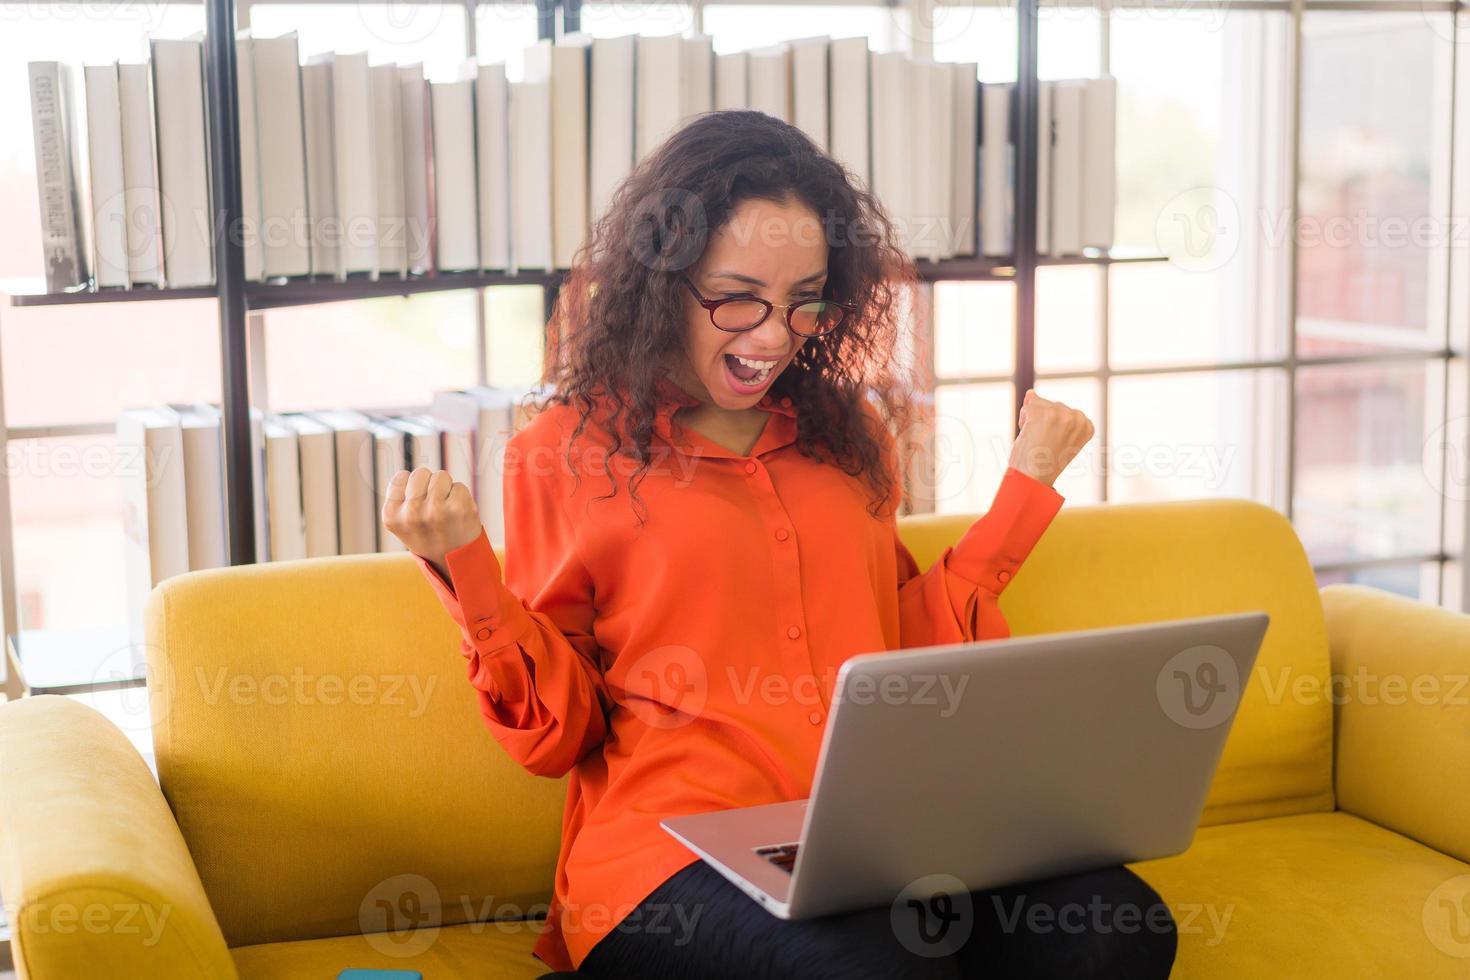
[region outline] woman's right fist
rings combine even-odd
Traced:
[[[394,474],[386,489],[382,517],[385,528],[396,536],[413,553],[429,561],[448,579],[445,557],[448,552],[474,541],[483,530],[473,496],[466,485],[454,481],[447,471],[420,467],[412,471],[401,470]]]

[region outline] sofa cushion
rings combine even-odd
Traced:
[[[1207,801],[1203,825],[1332,809],[1332,703],[1320,694],[1328,689],[1329,652],[1322,607],[1312,571],[1295,532],[1283,516],[1265,506],[1241,500],[1203,500],[1063,508],[1002,595],[1000,606],[1016,636],[1261,609],[1271,620]],[[901,533],[923,568],[963,532],[974,515],[908,518]]]
[[[1470,974],[1470,865],[1349,814],[1339,812],[1302,815],[1201,828],[1192,847],[1181,856],[1134,864],[1133,869],[1154,887],[1172,908],[1181,935],[1174,977],[1185,979],[1291,976],[1295,980],[1368,977],[1463,978]]]
[[[433,980],[460,978],[479,980],[529,980],[546,974],[551,969],[531,954],[539,925],[525,921],[460,925],[436,929],[350,936],[239,947],[231,951],[241,980],[329,980],[348,967],[388,970],[414,970]]]

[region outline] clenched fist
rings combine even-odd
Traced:
[[[386,489],[382,517],[385,528],[399,538],[411,552],[429,561],[447,581],[450,576],[444,560],[448,552],[475,541],[482,529],[476,505],[469,488],[462,483],[454,482],[447,471],[420,467],[412,471],[401,470],[394,474]]]
[[[1049,401],[1037,395],[1034,389],[1027,389],[1019,415],[1019,431],[1012,449],[1009,465],[1050,487],[1093,436],[1095,427],[1085,414],[1060,402]]]

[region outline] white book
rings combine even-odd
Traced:
[[[158,284],[162,277],[162,263],[159,210],[160,206],[152,94],[150,86],[150,72],[148,64],[118,64],[129,272],[132,284]]]
[[[1055,82],[1043,81],[1039,85],[1038,101],[1036,242],[1038,255],[1049,255],[1051,250],[1052,160],[1054,133],[1052,107]]]
[[[366,53],[334,53],[332,57],[333,135],[337,202],[342,234],[340,274],[364,273],[374,278],[378,275],[379,226],[378,221],[378,192],[371,74]]]
[[[713,40],[709,35],[698,34],[683,39],[680,68],[681,108],[681,124],[699,114],[710,111],[714,108],[714,63]]]
[[[1083,82],[1070,80],[1055,83],[1052,98],[1054,140],[1052,154],[1052,183],[1050,254],[1061,256],[1079,254],[1082,246],[1081,203],[1083,134],[1082,128]]]
[[[714,70],[714,108],[718,110],[746,109],[750,108],[748,80],[748,53],[742,51],[716,55]]]
[[[636,87],[637,91],[635,147],[636,158],[640,160],[660,144],[679,126],[682,116],[683,95],[677,80],[681,78],[684,47],[682,37],[675,36],[639,37],[637,41]]]
[[[298,440],[302,507],[305,530],[306,558],[339,555],[337,477],[335,434],[331,428],[309,415],[292,413],[280,417],[283,423],[295,430]]]
[[[1116,79],[1110,76],[1087,80],[1083,93],[1082,246],[1106,251],[1113,246],[1116,204],[1115,145],[1116,115]]]
[[[81,158],[81,137],[76,123],[70,66],[62,62],[31,62],[28,66],[45,273],[48,292],[58,292],[86,284],[90,279],[88,239]]]
[[[910,112],[908,93],[908,64],[906,56],[897,52],[874,52],[871,56],[871,125],[873,134],[888,134],[872,144],[872,189],[878,197],[902,244],[907,251],[909,236],[913,233],[911,213],[911,191],[913,183],[911,171],[911,141],[906,138],[892,138],[892,134],[907,134]]]
[[[914,157],[915,175],[919,177],[914,188],[915,221],[911,247],[914,256],[936,262],[950,255],[953,233],[950,218],[953,152],[953,87],[949,67],[926,59],[910,61],[910,109],[912,146],[923,149]]]
[[[421,63],[400,67],[399,78],[402,109],[406,225],[409,271],[418,275],[435,269],[434,197],[431,192],[432,154],[432,114],[430,94]]]
[[[378,219],[377,264],[380,275],[403,278],[408,272],[407,254],[404,165],[404,141],[398,65],[374,65],[371,70],[377,213]]]
[[[478,386],[462,391],[435,392],[431,411],[436,422],[445,434],[445,464],[454,480],[471,487],[488,538],[494,547],[504,546],[503,484],[505,447],[515,430],[515,417],[521,390]],[[459,473],[467,470],[473,475],[465,480]]]
[[[268,521],[269,556],[272,561],[301,559],[307,557],[306,527],[302,504],[301,465],[296,428],[277,416],[271,415],[264,420],[265,474]]]
[[[516,271],[531,269],[549,270],[553,269],[551,125],[550,121],[551,87],[548,79],[510,84],[512,260]]]
[[[336,487],[336,510],[338,530],[338,552],[344,555],[377,552],[376,460],[370,419],[361,413],[350,411],[311,412],[313,417],[333,432],[335,451]]]
[[[237,81],[239,157],[241,186],[241,232],[243,239],[244,273],[247,280],[260,282],[264,277],[264,255],[260,229],[262,220],[259,165],[258,98],[254,67],[252,34],[248,29],[236,33],[236,69]]]
[[[405,467],[410,470],[425,467],[431,470],[443,469],[442,454],[442,433],[432,417],[427,415],[411,415],[386,419],[384,423],[405,433]]]
[[[950,249],[951,255],[972,256],[976,253],[976,207],[978,192],[978,161],[979,149],[978,116],[979,84],[977,80],[978,67],[974,62],[947,65],[951,78],[953,127],[951,177],[949,199],[951,228],[953,233]]]
[[[394,534],[385,527],[382,516],[388,486],[395,474],[405,468],[406,434],[402,429],[386,424],[384,420],[373,419],[368,423],[373,442],[374,476],[374,511],[376,523],[377,551],[382,552],[401,552],[407,550],[406,545]]]
[[[764,112],[784,121],[792,122],[791,45],[784,42],[773,45],[748,51],[749,91],[751,109]]]
[[[144,642],[143,611],[148,594],[161,580],[189,571],[189,555],[183,435],[178,414],[165,407],[126,410],[119,415],[116,432],[122,484],[130,637],[134,647],[135,665],[143,661]]]
[[[630,172],[634,161],[636,36],[593,39],[591,53],[589,179],[589,216],[594,222],[605,213],[617,188]]]
[[[479,268],[478,243],[479,232],[475,156],[474,106],[474,80],[461,80],[431,83],[433,170],[437,268],[442,271],[467,271]]]
[[[260,408],[251,407],[249,411],[252,470],[252,508],[256,563],[271,561],[271,555],[268,526],[266,472],[266,452],[264,426],[265,414]]]
[[[791,41],[792,122],[812,139],[822,151],[827,152],[831,145],[829,126],[829,58],[830,38],[818,37]]]
[[[257,106],[269,106],[271,111],[257,114],[261,233],[265,277],[295,277],[309,275],[312,271],[310,219],[308,211],[306,135],[304,130],[302,77],[297,36],[291,33],[273,38],[254,38],[251,45]]]
[[[510,219],[511,206],[510,193],[509,87],[504,63],[478,65],[475,96],[479,211],[479,252],[481,268],[492,270],[505,270],[511,267]]]
[[[307,209],[310,219],[310,254],[312,275],[341,277],[343,268],[341,249],[341,226],[336,186],[335,140],[333,130],[332,64],[329,57],[316,56],[301,67],[307,186]]]
[[[118,77],[117,66],[113,64],[83,67],[84,78],[92,235],[91,263],[97,287],[127,287],[130,283],[128,258],[127,221]]]
[[[830,153],[862,186],[869,186],[871,176],[869,132],[870,103],[869,90],[869,54],[866,37],[835,39],[830,46]]]
[[[178,404],[168,406],[177,414],[182,435],[188,554],[190,571],[228,566],[223,477],[223,443],[220,408],[206,404]]]
[[[170,288],[205,287],[214,283],[211,207],[205,129],[201,40],[166,40],[154,38],[150,40],[153,74],[162,208],[165,280]]]
[[[542,41],[525,52],[525,76],[527,81],[551,80],[552,222],[553,263],[557,268],[570,269],[577,251],[588,235],[588,58],[591,38],[581,34],[568,34],[554,45],[549,41]]]
[[[980,186],[980,230],[982,255],[996,257],[1009,255],[1012,249],[1013,213],[1013,144],[1010,139],[1009,108],[1012,85],[1003,83],[983,85],[981,113],[982,132]]]

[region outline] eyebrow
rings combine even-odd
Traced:
[[[719,278],[733,280],[764,288],[768,285],[760,279],[739,273],[727,271],[718,271],[710,274],[711,278]],[[823,270],[799,280],[794,284],[798,286],[816,281],[826,277],[827,271]]]

